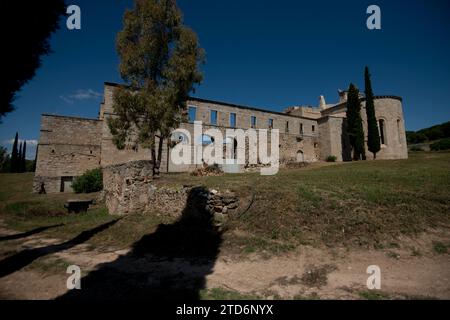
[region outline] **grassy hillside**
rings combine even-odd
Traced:
[[[221,190],[229,189],[235,191],[245,203],[255,199],[247,212],[230,218],[224,225],[225,230],[222,250],[239,253],[262,251],[276,253],[292,249],[303,244],[333,246],[337,245],[383,247],[402,235],[415,235],[429,228],[436,228],[450,225],[450,152],[433,153],[413,153],[408,160],[354,162],[327,165],[321,164],[312,165],[306,168],[282,170],[276,176],[262,176],[257,173],[250,173],[212,177],[193,177],[186,174],[173,174],[165,176],[160,183],[171,184],[198,184]],[[64,226],[47,230],[42,234],[62,238],[70,238],[82,231],[113,219],[100,203],[86,214],[67,215],[62,205],[66,199],[80,196],[63,194],[51,195],[40,195],[30,194],[32,174],[0,174],[0,217],[6,225],[17,230],[26,231],[38,227],[64,223]],[[163,216],[136,214],[121,220],[113,226],[93,237],[89,243],[102,246],[119,247],[130,245],[146,234],[152,233],[159,223],[172,223],[170,219]],[[89,198],[96,195],[82,195]]]
[[[409,144],[415,144],[424,143],[428,142],[435,141],[446,138],[450,138],[450,121],[444,123],[426,128],[416,131],[406,131],[408,145]]]

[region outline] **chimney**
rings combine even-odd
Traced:
[[[339,101],[339,103],[342,103],[347,101],[347,97],[348,91],[346,90],[342,90],[338,89]]]
[[[324,109],[326,108],[326,104],[325,99],[323,95],[320,95],[319,100],[319,108],[323,110]]]

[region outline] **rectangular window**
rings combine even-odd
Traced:
[[[217,111],[215,110],[211,110],[210,115],[210,124],[215,125],[217,125]]]
[[[189,106],[188,111],[188,120],[191,124],[192,123],[196,120],[196,107],[192,106]]]
[[[236,126],[236,113],[230,113],[230,126],[231,128],[235,128]]]
[[[255,116],[251,116],[251,126],[252,128],[256,128],[256,117]]]
[[[299,132],[301,134],[303,134],[303,123],[300,123]]]
[[[287,134],[289,131],[289,121],[286,121],[286,127],[285,130]]]
[[[268,121],[268,125],[269,129],[273,129],[273,119],[270,119],[269,117]]]
[[[315,127],[316,126],[312,125],[312,132],[315,132]]]

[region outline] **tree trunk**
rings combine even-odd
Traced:
[[[156,165],[156,149],[155,151],[156,146],[154,143],[151,147],[151,153],[152,169],[152,173],[154,179],[156,177],[160,174],[157,172]]]
[[[160,170],[162,155],[162,151],[164,139],[161,135],[159,138],[158,147],[157,158],[156,162],[154,166],[154,175],[157,177],[161,176],[160,175]]]
[[[157,164],[156,145],[155,136],[153,135],[151,139],[150,149],[150,153],[152,165],[152,177],[154,178],[159,176],[159,172],[157,169]]]
[[[153,178],[159,178],[160,174],[160,169],[162,158],[163,144],[164,140],[165,139],[160,136],[159,137],[158,145],[156,145],[156,136],[154,136],[152,140],[151,154],[152,168]]]

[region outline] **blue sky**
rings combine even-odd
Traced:
[[[449,94],[450,90],[450,18],[450,2],[445,0],[413,1],[390,0],[386,1],[345,0],[341,1],[259,0],[222,1],[200,0],[178,0],[186,24],[196,31],[207,56],[206,64],[202,67],[205,78],[194,95],[206,99],[219,100],[279,111],[290,105],[318,105],[318,95],[324,95],[328,104],[337,101],[337,89],[343,89],[352,81],[363,90],[363,70],[365,65],[370,66],[375,94],[402,96],[407,130],[414,130],[450,120]],[[22,139],[28,140],[28,158],[34,158],[34,144],[39,138],[40,114],[45,113],[91,117],[97,117],[104,81],[121,82],[115,45],[115,36],[122,26],[122,16],[125,9],[133,4],[133,0],[66,0],[67,4],[80,5],[82,15],[81,30],[68,31],[62,19],[60,30],[51,37],[52,54],[44,58],[35,78],[19,92],[15,104],[17,110],[5,117],[0,125],[0,144],[10,148],[10,141],[18,130]],[[381,9],[382,30],[369,31],[366,27],[366,7],[376,3]]]

